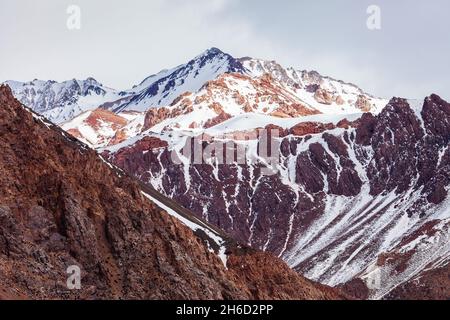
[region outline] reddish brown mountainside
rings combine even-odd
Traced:
[[[91,150],[84,147],[59,129],[35,116],[14,99],[8,86],[0,86],[0,298],[103,299],[107,298],[167,299],[336,299],[341,296],[333,289],[312,283],[298,275],[280,260],[268,254],[246,249],[228,256],[228,271],[214,252],[210,252],[202,240],[186,227],[142,196],[139,185],[132,179],[112,169]],[[69,291],[66,286],[66,268],[71,265],[79,265],[82,271],[82,290]]]
[[[378,115],[366,113],[353,122],[343,120],[337,124],[304,122],[280,133],[279,146],[280,155],[276,173],[270,176],[263,173],[264,162],[240,162],[236,157],[231,164],[217,165],[215,161],[194,161],[195,157],[186,156],[181,164],[173,161],[173,150],[181,153],[181,147],[162,134],[144,133],[142,139],[104,153],[114,163],[125,171],[148,183],[209,222],[231,234],[237,240],[254,248],[271,252],[280,257],[301,274],[316,281],[332,286],[352,287],[350,293],[375,299],[392,298],[423,298],[448,299],[450,295],[450,279],[445,276],[450,260],[450,104],[436,95],[432,95],[421,101],[393,98]],[[206,150],[216,142],[210,136],[197,144],[197,149]],[[255,151],[250,145],[241,143],[247,155]],[[435,225],[431,232],[425,232],[431,222]],[[234,153],[238,147],[228,147]],[[426,286],[429,291],[417,290]],[[441,272],[427,272],[436,268]],[[373,278],[377,278],[376,285],[372,285]]]

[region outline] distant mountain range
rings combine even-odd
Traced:
[[[204,94],[204,90],[197,92],[211,81],[220,78],[225,81],[235,81],[238,74],[241,81],[230,90],[250,90],[247,103],[252,107],[259,101],[255,101],[259,96],[264,104],[264,93],[269,100],[276,92],[264,92],[265,89],[279,91],[283,94],[280,103],[290,105],[297,103],[310,112],[322,112],[329,113],[330,106],[334,105],[337,113],[353,111],[380,109],[383,105],[383,100],[373,98],[354,85],[321,76],[318,72],[298,71],[292,68],[284,68],[275,62],[248,58],[236,59],[216,48],[211,48],[187,63],[171,69],[165,70],[148,77],[130,90],[120,91],[105,87],[93,78],[82,80],[71,80],[60,83],[53,81],[34,80],[29,82],[6,81],[13,91],[14,95],[23,103],[56,123],[62,123],[70,120],[82,113],[100,107],[118,113],[125,111],[136,111],[143,112],[152,108],[172,105],[175,99],[188,92],[198,96]],[[268,101],[268,110],[260,110],[265,113],[276,112],[274,104]],[[268,81],[269,89],[263,85]]]

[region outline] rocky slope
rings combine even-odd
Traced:
[[[14,99],[8,86],[0,86],[0,166],[2,174],[0,180],[0,298],[51,299],[71,298],[98,299],[331,299],[342,297],[336,290],[314,283],[299,276],[280,260],[268,254],[240,246],[213,227],[191,216],[189,211],[181,208],[149,187],[143,186],[101,159],[95,152],[40,116],[32,112]],[[73,264],[81,268],[81,290],[68,290],[66,269]]]
[[[157,74],[148,77],[139,84],[127,92],[130,94],[130,99],[124,103],[121,102],[112,108],[113,111],[118,112],[126,110],[139,111],[145,111],[152,107],[166,106],[170,104],[179,96],[185,92],[191,91],[196,91],[202,87],[205,82],[212,80],[225,73],[239,72],[243,72],[244,68],[238,60],[216,48],[211,48],[191,60],[187,63],[168,70],[163,70]]]
[[[124,112],[117,114],[105,109],[98,108],[93,110],[85,112],[76,117],[70,121],[60,124],[61,128],[84,143],[92,147],[103,147],[117,144],[131,137],[136,136],[137,133],[142,131],[145,115],[138,112]]]
[[[323,121],[303,122],[290,127],[280,128],[280,138],[275,138],[281,154],[273,175],[263,174],[264,160],[258,153],[258,135],[243,140],[233,131],[232,144],[224,147],[225,151],[235,153],[239,145],[245,149],[246,161],[220,165],[214,157],[208,157],[200,164],[193,163],[193,159],[183,157],[181,151],[191,137],[203,132],[168,131],[160,134],[149,132],[106,150],[105,155],[120,167],[174,199],[211,223],[225,230],[241,241],[257,248],[275,253],[298,271],[310,278],[334,286],[341,286],[364,298],[450,298],[450,282],[438,270],[448,270],[450,244],[449,240],[450,200],[448,195],[450,182],[450,105],[433,94],[422,102],[393,98],[378,115],[366,114],[359,118],[329,122]],[[222,135],[215,139],[211,130],[198,141],[201,151],[222,140]],[[439,283],[434,275],[439,275],[444,281],[437,290],[432,283]],[[417,287],[432,287],[426,292],[415,291]],[[180,157],[182,162],[173,162]]]

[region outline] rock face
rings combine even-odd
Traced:
[[[364,112],[370,112],[373,106],[372,105],[370,101],[367,97],[363,95],[359,95],[355,104],[357,108]]]
[[[78,117],[73,121],[63,124],[62,128],[69,133],[80,140],[90,145],[105,146],[109,143],[109,141],[117,134],[115,133],[124,127],[129,123],[127,119],[110,111],[102,109],[97,109],[85,112]]]
[[[145,116],[144,125],[142,130],[144,131],[150,129],[159,124],[165,120],[178,117],[178,116],[187,114],[193,111],[191,106],[192,104],[190,101],[189,104],[185,104],[185,102],[183,99],[181,106],[178,108],[168,108],[164,107],[151,109],[146,112]]]
[[[277,255],[298,271],[310,278],[334,286],[341,285],[354,294],[367,298],[450,298],[450,283],[446,277],[435,278],[436,273],[429,270],[448,270],[450,242],[448,229],[450,225],[450,200],[448,194],[450,183],[450,105],[433,94],[422,102],[393,98],[379,115],[365,114],[356,121],[341,121],[337,124],[304,123],[293,127],[279,139],[280,158],[274,175],[263,174],[264,162],[258,160],[258,153],[255,148],[261,141],[234,141],[235,145],[225,147],[226,152],[235,152],[238,144],[242,144],[248,157],[256,157],[258,161],[220,165],[213,160],[199,164],[187,159],[179,164],[173,162],[173,150],[178,154],[183,143],[176,142],[176,137],[154,136],[169,142],[167,147],[142,152],[138,144],[112,150],[107,156],[120,167],[163,192],[211,223],[227,231],[242,242]],[[429,288],[428,293],[413,292],[418,284]],[[432,232],[422,233],[431,222],[434,226]],[[206,149],[214,137],[200,143]],[[440,281],[444,281],[438,289],[434,286]],[[388,257],[388,263],[382,263],[384,257]]]
[[[283,299],[334,299],[342,297],[336,290],[313,283],[301,277],[280,260],[271,255],[240,246],[215,229],[184,213],[184,218],[206,227],[201,228],[227,240],[227,268],[218,256],[205,242],[205,233],[189,228],[174,215],[176,205],[150,188],[141,185],[101,159],[97,154],[43,118],[33,113],[14,99],[8,86],[0,86],[0,166],[2,174],[0,180],[0,298],[51,299]],[[81,290],[69,290],[66,284],[68,267],[73,265],[81,268]],[[164,204],[156,205],[143,194],[147,191]],[[147,147],[165,146],[149,140]],[[172,216],[164,210],[173,211]]]
[[[386,297],[386,299],[406,300],[414,300],[421,299],[434,300],[438,299],[443,300],[448,300],[449,294],[448,284],[450,276],[450,264],[444,266],[424,271],[417,277],[400,285],[390,292]]]
[[[315,100],[320,103],[323,104],[327,105],[331,105],[333,101],[333,96],[327,91],[323,89],[319,89],[315,92],[314,96]]]
[[[91,147],[105,147],[109,145],[113,145],[118,144],[142,131],[146,114],[137,112],[125,112],[117,114],[105,109],[98,108],[93,110],[87,111],[79,115],[70,121],[61,124],[61,128],[84,143]]]
[[[307,122],[303,122],[296,125],[290,129],[290,133],[295,136],[304,136],[312,134],[316,134],[324,132],[331,129],[335,128],[334,124],[329,123],[325,124],[321,123]]]

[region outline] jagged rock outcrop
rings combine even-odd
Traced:
[[[333,101],[333,95],[327,91],[323,89],[319,89],[315,92],[314,97],[316,100],[318,102],[322,104],[331,105]]]
[[[290,129],[290,133],[296,136],[302,136],[321,133],[334,128],[336,127],[332,124],[330,123],[322,124],[324,123],[310,122],[301,122]]]
[[[141,131],[145,131],[164,121],[168,119],[174,118],[180,115],[186,114],[193,111],[190,101],[189,104],[184,104],[179,108],[168,108],[164,107],[158,108],[154,108],[147,111],[145,116],[144,125]]]
[[[355,103],[355,106],[363,112],[370,112],[373,106],[367,96],[361,95],[359,95]]]

